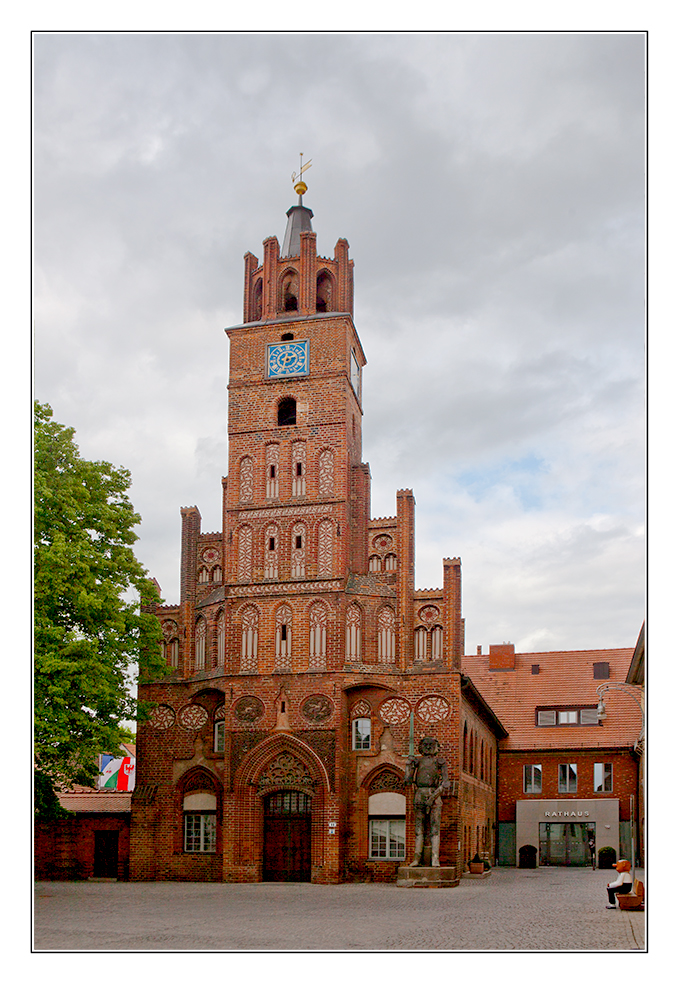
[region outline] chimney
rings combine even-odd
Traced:
[[[482,654],[482,645],[478,645],[477,648],[477,656],[481,656]]]
[[[515,670],[515,648],[513,643],[489,645],[489,670]]]

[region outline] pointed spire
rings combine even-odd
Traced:
[[[311,221],[314,213],[303,205],[303,196],[307,189],[306,183],[301,179],[303,174],[311,165],[311,161],[302,164],[303,154],[300,152],[300,172],[292,174],[292,181],[295,191],[298,195],[298,204],[290,208],[286,213],[288,220],[281,253],[282,257],[300,256],[300,233],[313,231]]]

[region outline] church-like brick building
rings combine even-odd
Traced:
[[[362,460],[362,371],[367,361],[353,320],[353,265],[346,240],[339,238],[332,258],[318,257],[311,210],[303,205],[304,183],[299,183],[297,204],[289,209],[282,249],[274,236],[264,242],[262,263],[250,252],[245,255],[244,323],[226,330],[230,340],[228,477],[223,478],[222,532],[203,532],[197,507],[182,508],[180,604],[156,606],[170,673],[158,682],[140,687],[140,697],[157,705],[149,722],[138,727],[137,784],[132,799],[130,878],[228,881],[293,880],[324,883],[395,880],[397,867],[413,858],[412,794],[402,785],[408,754],[425,734],[436,738],[447,761],[452,790],[444,799],[441,833],[441,865],[457,867],[458,877],[472,854],[495,857],[497,743],[507,732],[462,669],[464,642],[459,558],[443,559],[442,589],[415,589],[415,502],[411,490],[398,490],[394,517],[370,518],[370,468]]]

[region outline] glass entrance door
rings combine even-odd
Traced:
[[[591,859],[588,843],[588,832],[596,827],[593,823],[548,822],[540,824],[540,865],[557,866],[587,866],[591,864]]]

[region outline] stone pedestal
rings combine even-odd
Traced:
[[[403,866],[398,868],[397,879],[397,887],[412,887],[433,888],[456,887],[460,883],[456,867],[427,867],[423,866],[413,867]]]

